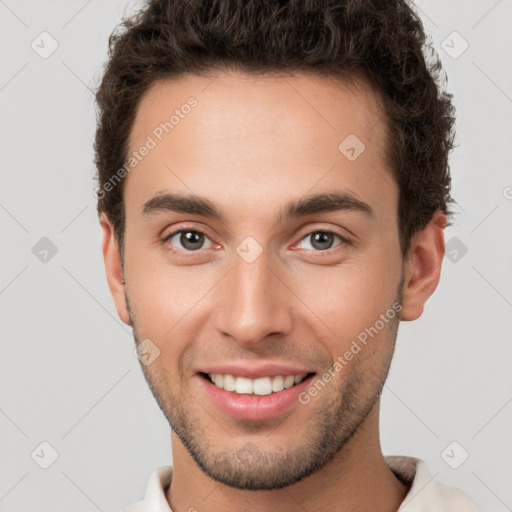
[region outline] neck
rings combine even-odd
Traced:
[[[300,509],[316,512],[334,509],[341,512],[357,510],[361,512],[378,510],[382,512],[397,512],[409,489],[397,479],[387,465],[381,450],[379,436],[379,400],[368,416],[334,459],[320,470],[306,478],[282,489],[267,491],[246,491],[228,487],[215,481],[202,472],[177,436],[172,432],[173,466],[173,478],[166,497],[173,512],[201,511],[216,512],[247,510],[249,504],[251,512],[266,512],[270,510],[280,510],[280,512],[295,512]]]

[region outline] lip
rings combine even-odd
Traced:
[[[293,367],[280,364],[271,364],[267,363],[259,365],[255,363],[250,366],[230,364],[222,364],[202,367],[196,369],[196,373],[217,374],[230,374],[236,377],[244,377],[254,379],[265,377],[285,376],[292,375],[302,375],[315,372],[310,368]]]
[[[217,407],[225,414],[233,418],[238,419],[260,421],[274,418],[287,412],[299,403],[298,398],[301,392],[307,389],[315,375],[311,375],[292,387],[279,392],[263,395],[237,394],[217,387],[207,379],[198,374],[196,375],[202,390]],[[224,373],[222,370],[208,373]],[[285,373],[285,375],[291,375],[294,373]],[[282,375],[282,373],[276,373],[276,375]],[[267,372],[266,376],[270,376]]]

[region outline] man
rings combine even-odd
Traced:
[[[99,117],[96,146],[99,183],[98,202],[107,279],[121,320],[132,326],[144,376],[172,429],[173,466],[159,468],[150,476],[146,497],[129,511],[381,511],[478,511],[463,491],[432,482],[425,462],[407,457],[383,457],[379,437],[379,401],[394,351],[399,322],[417,319],[438,284],[444,252],[443,229],[449,224],[450,184],[448,157],[453,142],[453,109],[450,95],[438,90],[440,67],[436,56],[426,64],[423,26],[407,3],[393,0],[250,1],[152,0],[110,38],[110,58],[98,93]]]

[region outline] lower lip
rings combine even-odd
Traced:
[[[274,392],[268,395],[260,395],[238,394],[234,392],[230,392],[217,387],[207,379],[197,374],[200,384],[211,399],[219,408],[222,412],[236,419],[255,420],[262,420],[274,418],[286,412],[294,405],[298,403],[298,396],[309,386],[310,382],[314,375],[312,375],[292,387],[278,392]]]

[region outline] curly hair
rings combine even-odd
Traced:
[[[362,76],[380,96],[387,128],[386,146],[387,157],[399,188],[398,225],[402,255],[407,256],[413,235],[425,227],[438,209],[450,217],[449,205],[454,202],[450,195],[451,181],[447,156],[453,147],[455,110],[452,104],[452,95],[443,90],[446,79],[438,56],[427,39],[420,19],[407,0],[150,0],[139,12],[123,21],[111,35],[109,41],[109,56],[97,95],[98,121],[95,144],[98,185],[98,213],[104,212],[112,222],[117,241],[122,253],[125,218],[123,200],[124,179],[116,186],[107,186],[112,177],[126,162],[128,144],[138,105],[144,93],[158,80],[173,78],[185,73],[202,74],[217,70],[235,70],[256,74],[305,72],[320,76],[352,78]]]

